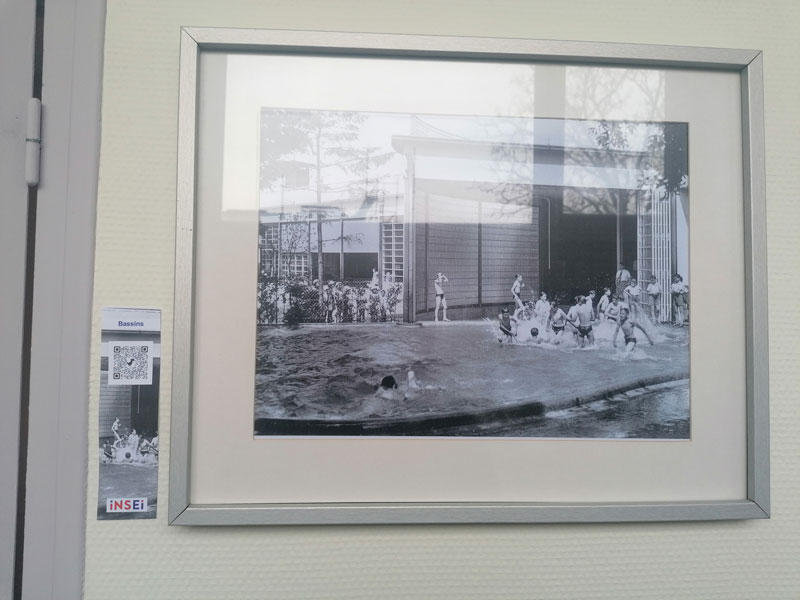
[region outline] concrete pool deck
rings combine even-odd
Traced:
[[[598,326],[596,347],[586,350],[567,345],[531,344],[529,334],[520,335],[521,344],[498,344],[496,324],[489,321],[467,321],[413,326],[371,325],[367,326],[347,324],[304,327],[293,330],[272,327],[260,330],[255,429],[257,435],[395,435],[409,432],[533,416],[606,398],[633,389],[689,379],[688,329],[662,325],[651,330],[657,341],[651,347],[639,331],[640,344],[628,360],[610,344],[613,327]],[[388,401],[374,397],[373,392],[384,375],[393,374],[403,389],[407,370],[414,370],[424,388],[404,398]]]

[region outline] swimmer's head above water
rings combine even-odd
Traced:
[[[392,375],[390,375],[383,377],[380,384],[380,388],[389,389],[397,389],[398,385],[395,379]]]

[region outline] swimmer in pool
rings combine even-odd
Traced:
[[[538,299],[535,304],[534,309],[534,316],[539,320],[543,322],[545,321],[549,313],[550,309],[550,304],[547,299],[547,296],[545,292],[541,292]]]
[[[586,298],[583,305],[580,306],[578,311],[578,335],[581,347],[594,345],[594,337],[592,321],[594,316],[593,309],[590,298]]]
[[[595,290],[590,290],[588,294],[585,299],[585,304],[588,305],[592,313],[592,319],[594,319],[594,299],[596,296]]]
[[[501,344],[505,340],[506,342],[511,343],[516,334],[512,330],[512,323],[517,323],[517,319],[515,317],[511,316],[508,309],[504,308],[498,316],[499,326],[502,336],[498,340]]]
[[[614,296],[604,311],[605,319],[614,323],[617,323],[619,319],[619,316],[622,306],[619,301],[618,297]]]
[[[537,343],[535,344],[540,344],[544,341],[539,336],[539,332],[538,328],[534,327],[530,330],[530,331],[532,342]]]
[[[625,356],[628,357],[635,348],[637,343],[637,339],[635,335],[635,328],[640,329],[652,346],[655,345],[653,341],[644,329],[637,323],[629,318],[630,312],[628,308],[622,308],[620,312],[620,318],[614,333],[612,340],[612,344],[616,347],[617,336],[621,328],[623,333],[625,344]]]
[[[397,381],[395,379],[391,374],[387,376],[383,377],[378,388],[375,393],[375,397],[378,398],[388,400],[397,400],[400,398]]]
[[[569,311],[567,315],[567,320],[573,327],[575,339],[580,347],[590,346],[594,344],[594,337],[592,324],[593,310],[591,304],[587,302],[585,296],[581,295],[575,298],[576,303]]]
[[[555,304],[554,303],[550,310],[548,320],[548,325],[553,333],[552,339],[553,343],[558,344],[563,336],[567,323],[567,316],[562,309]]]

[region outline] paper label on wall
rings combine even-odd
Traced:
[[[98,434],[99,473],[97,514],[99,520],[150,519],[157,517],[157,501],[159,448],[159,435],[158,431],[161,333],[160,311],[151,309],[104,308],[102,317]]]

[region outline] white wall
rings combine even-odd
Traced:
[[[185,25],[444,34],[755,48],[765,51],[765,72],[771,332],[772,496],[773,518],[769,521],[602,525],[319,527],[187,529],[166,527],[167,464],[163,461],[159,472],[160,514],[156,521],[96,522],[93,512],[97,489],[97,463],[92,458],[88,466],[85,598],[386,598],[770,598],[797,598],[800,593],[800,482],[800,413],[796,393],[800,383],[795,298],[800,291],[796,234],[799,226],[800,120],[795,108],[800,94],[799,42],[800,5],[790,0],[762,4],[741,0],[719,3],[695,1],[577,0],[570,2],[519,0],[336,1],[156,0],[109,3],[104,64],[103,127],[98,208],[93,339],[97,339],[102,306],[155,306],[163,309],[165,366],[170,364],[176,155],[179,27]],[[99,349],[93,348],[88,440],[97,440]],[[170,371],[162,371],[161,432],[166,443],[169,420]],[[137,247],[135,266],[119,270],[130,246]]]

